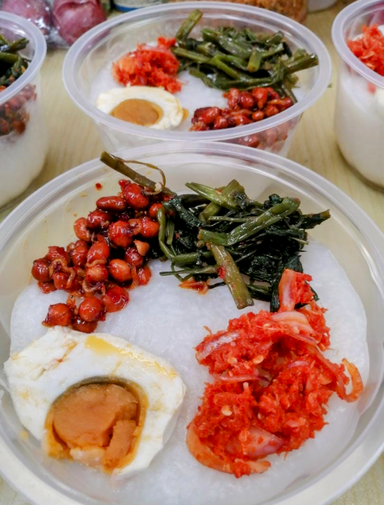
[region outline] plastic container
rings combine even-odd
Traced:
[[[307,0],[249,0],[245,3],[252,6],[265,8],[292,18],[293,19],[299,22],[304,22],[307,16]],[[228,0],[233,2],[242,4],[244,0]],[[185,1],[183,0],[169,0],[172,1]],[[217,0],[210,0],[215,1]]]
[[[161,0],[114,0],[114,6],[117,10],[121,11],[126,12],[139,8],[146,7],[159,4],[161,3]]]
[[[308,11],[311,12],[319,11],[327,9],[331,7],[336,4],[338,0],[308,0]]]
[[[327,50],[319,39],[308,29],[284,16],[263,9],[225,2],[195,2],[166,4],[126,14],[110,20],[95,28],[79,39],[69,51],[64,62],[63,71],[64,85],[75,104],[94,120],[106,148],[112,150],[151,144],[160,141],[224,141],[268,150],[286,156],[290,147],[295,130],[303,112],[318,100],[328,85],[331,69],[330,59]],[[268,32],[282,30],[293,49],[302,47],[319,55],[320,66],[299,73],[300,95],[298,103],[280,114],[251,125],[214,131],[190,132],[156,130],[121,121],[98,110],[90,98],[91,86],[102,69],[120,56],[135,48],[136,44],[154,40],[159,36],[173,37],[181,23],[196,8],[203,10],[204,16],[197,28],[198,34],[201,26],[216,26],[222,23],[230,24],[236,27],[247,27]]]
[[[40,69],[44,61],[46,53],[46,42],[39,29],[30,22],[18,16],[0,11],[0,32],[7,38],[14,40],[25,36],[30,42],[22,54],[31,60],[29,67],[16,81],[0,93],[0,123],[11,113],[19,122],[18,130],[11,128],[9,133],[0,134],[0,208],[4,207],[19,195],[25,191],[40,172],[44,164],[48,145],[46,127],[42,109],[40,78]],[[9,120],[7,118],[5,127],[9,129]]]
[[[348,197],[337,188],[315,173],[293,162],[266,152],[229,144],[173,142],[121,151],[120,156],[156,164],[165,171],[168,185],[177,191],[184,189],[185,182],[193,180],[215,186],[221,181],[237,178],[246,188],[250,198],[262,198],[272,193],[298,196],[302,201],[303,211],[318,211],[329,207],[333,217],[326,225],[312,231],[311,235],[325,244],[341,263],[364,305],[368,320],[367,337],[370,360],[369,379],[357,407],[361,413],[355,433],[340,453],[330,454],[326,465],[294,482],[278,496],[272,488],[270,497],[262,505],[325,505],[333,500],[355,482],[364,473],[380,454],[384,447],[384,387],[383,382],[384,358],[383,354],[384,298],[384,237],[370,218]],[[86,215],[100,196],[114,191],[121,176],[103,165],[96,159],[65,173],[42,187],[16,208],[0,226],[0,362],[4,362],[9,356],[9,334],[11,311],[16,297],[30,281],[31,262],[50,244],[66,244],[73,239],[73,215]],[[129,487],[122,490],[114,489],[96,472],[43,457],[36,441],[20,437],[21,425],[17,419],[8,393],[4,392],[0,410],[0,470],[7,480],[30,501],[37,505],[103,505],[138,505],[129,501]],[[103,184],[102,194],[95,186],[96,182]],[[256,492],[254,505],[261,505]]]
[[[383,164],[384,154],[384,78],[369,68],[356,57],[347,45],[347,41],[362,35],[362,26],[374,24],[384,25],[384,3],[379,0],[360,0],[344,9],[335,20],[332,31],[333,41],[340,57],[339,77],[335,119],[337,141],[342,153],[351,166],[359,172],[367,181],[383,188],[384,184],[384,168]]]

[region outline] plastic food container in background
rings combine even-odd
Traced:
[[[325,90],[330,79],[331,65],[329,54],[320,40],[308,29],[286,17],[267,10],[238,4],[200,1],[202,2],[174,3],[157,6],[125,14],[110,20],[95,28],[80,38],[69,51],[64,62],[63,77],[67,91],[75,104],[94,120],[106,148],[113,150],[174,140],[191,142],[198,141],[218,141],[234,143],[270,151],[286,156],[292,141],[294,133],[303,112],[317,101]],[[192,132],[184,132],[168,130],[156,130],[121,121],[98,110],[90,97],[91,87],[101,70],[127,52],[136,48],[137,43],[149,42],[160,36],[173,37],[183,20],[195,9],[200,9],[203,13],[203,19],[197,26],[195,33],[199,33],[201,26],[214,27],[224,23],[239,27],[247,27],[267,32],[283,31],[293,50],[302,47],[311,53],[316,53],[319,58],[319,66],[298,73],[300,89],[295,91],[299,101],[287,110],[272,117],[250,125],[214,131]]]
[[[155,164],[165,171],[168,185],[177,191],[183,190],[187,181],[195,180],[216,187],[218,182],[235,178],[246,187],[251,198],[262,199],[273,193],[300,197],[304,211],[317,212],[325,208],[330,208],[332,218],[328,224],[312,231],[311,235],[325,244],[340,262],[361,299],[367,315],[367,339],[370,362],[369,377],[363,394],[357,406],[358,411],[356,431],[351,430],[351,439],[347,444],[336,449],[326,465],[319,464],[318,470],[297,480],[277,496],[272,488],[270,498],[263,505],[324,505],[331,502],[357,480],[379,456],[384,447],[384,387],[383,383],[384,359],[383,353],[384,299],[384,237],[370,218],[348,197],[332,184],[315,173],[293,162],[266,152],[227,144],[175,142],[160,144],[122,151],[119,156]],[[70,171],[51,181],[28,198],[0,225],[0,367],[9,356],[9,333],[12,307],[18,295],[30,281],[31,262],[49,245],[66,243],[73,239],[73,215],[86,215],[100,195],[95,183],[101,183],[106,195],[116,190],[121,175],[102,165],[99,160],[93,160]],[[43,457],[36,440],[19,436],[22,428],[16,416],[8,393],[4,392],[0,408],[0,470],[7,480],[36,505],[101,505],[107,503],[114,505],[135,505],[129,499],[129,484],[120,488],[106,476],[78,465]],[[254,505],[260,505],[261,501],[255,492]]]
[[[336,137],[342,153],[348,162],[366,179],[377,186],[384,187],[384,78],[369,68],[356,57],[347,45],[347,41],[355,38],[362,34],[362,26],[371,24],[384,25],[384,3],[380,0],[360,0],[344,9],[336,18],[332,30],[333,42],[340,56],[339,78],[336,108]]]
[[[290,17],[295,20],[299,22],[304,22],[307,16],[307,4],[309,0],[245,0],[228,0],[234,3],[245,4],[249,6],[266,8],[280,14]],[[183,0],[168,0],[171,1],[185,1]],[[118,2],[123,1],[129,1],[127,0],[118,0]],[[218,1],[216,0],[210,0],[213,1]]]
[[[337,0],[308,0],[308,11],[311,12],[319,11],[327,9],[331,7],[337,3]]]
[[[17,80],[4,90],[0,92],[0,208],[5,206],[26,190],[40,172],[44,164],[48,145],[46,127],[42,109],[40,79],[40,69],[44,61],[46,53],[46,43],[43,35],[32,23],[18,16],[0,11],[0,33],[10,40],[26,37],[30,42],[22,54],[31,61],[27,69]],[[17,121],[17,128],[13,127]]]

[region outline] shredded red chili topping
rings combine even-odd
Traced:
[[[355,40],[348,40],[348,46],[354,54],[357,57],[368,67],[382,76],[384,76],[384,36],[376,24],[369,26],[364,26],[362,30],[363,32],[362,36]]]
[[[286,269],[279,285],[280,310],[276,313],[261,311],[257,314],[249,313],[230,321],[227,330],[206,337],[196,348],[198,362],[207,367],[215,382],[207,385],[197,414],[188,427],[187,443],[190,451],[202,464],[220,471],[232,473],[237,477],[266,471],[271,463],[264,459],[268,454],[287,452],[297,449],[325,425],[326,406],[330,396],[335,392],[342,399],[349,402],[356,401],[364,388],[358,369],[346,360],[340,365],[334,364],[321,353],[330,346],[330,332],[324,317],[325,310],[317,305],[309,285],[310,276]],[[351,381],[351,392],[347,393],[346,388]]]
[[[179,63],[177,59],[169,49],[176,44],[176,39],[167,39],[160,36],[157,46],[150,46],[145,44],[139,45],[135,51],[129,52],[112,65],[112,75],[117,82],[124,85],[134,85],[160,87],[171,93],[175,93],[181,90],[182,84],[177,78],[177,74],[179,67]]]

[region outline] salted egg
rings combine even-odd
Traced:
[[[130,476],[148,467],[154,457],[164,446],[172,433],[185,392],[185,387],[179,375],[167,361],[121,339],[108,334],[97,333],[88,335],[60,327],[54,327],[19,353],[14,353],[4,365],[13,402],[20,421],[29,432],[42,443],[43,450],[52,457],[72,459],[118,476]]]
[[[175,127],[179,125],[183,119],[184,115],[183,109],[179,101],[175,96],[161,88],[142,86],[131,86],[123,88],[115,88],[99,95],[97,99],[96,105],[98,109],[119,119],[139,125],[149,127],[154,129],[163,130]]]

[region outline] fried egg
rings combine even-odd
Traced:
[[[178,126],[183,119],[184,115],[183,109],[179,101],[175,96],[161,88],[142,86],[131,86],[123,88],[115,88],[99,95],[96,102],[96,105],[98,109],[119,119],[139,125],[161,130],[169,129]]]
[[[13,402],[20,421],[29,432],[42,443],[43,450],[49,455],[58,458],[69,458],[118,476],[130,476],[148,467],[154,457],[164,446],[172,433],[185,392],[185,387],[179,375],[169,363],[120,338],[107,334],[98,333],[87,335],[59,327],[54,327],[19,353],[14,353],[4,365]]]

